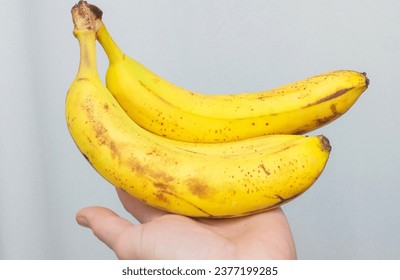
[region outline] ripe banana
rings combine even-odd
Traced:
[[[157,134],[168,138],[191,142],[225,142],[271,134],[302,134],[307,133],[335,120],[349,110],[363,92],[367,89],[369,81],[364,73],[342,70],[322,74],[289,84],[270,90],[250,93],[232,94],[203,94],[189,91],[171,83],[152,72],[143,65],[124,54],[118,45],[114,42],[101,19],[102,14],[97,7],[91,6],[96,8],[97,13],[94,17],[98,40],[107,54],[109,61],[109,66],[106,76],[106,83],[107,87],[130,117],[142,127]]]
[[[234,217],[252,214],[276,207],[291,200],[306,191],[317,179],[325,167],[331,149],[327,138],[323,136],[273,135],[226,143],[218,143],[210,144],[185,142],[168,139],[150,132],[136,124],[121,107],[102,82],[97,72],[96,55],[96,34],[90,19],[79,5],[73,7],[72,12],[75,25],[74,34],[80,44],[80,62],[78,72],[68,91],[66,99],[66,119],[69,131],[77,146],[89,163],[109,182],[151,206],[174,213],[196,217]]]

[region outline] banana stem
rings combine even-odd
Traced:
[[[74,34],[79,41],[80,51],[80,60],[79,69],[77,75],[77,79],[88,79],[99,78],[97,66],[96,51],[96,33],[92,30],[74,30]]]
[[[123,60],[124,55],[123,51],[119,48],[112,38],[104,24],[102,23],[100,27],[98,28],[97,33],[97,38],[99,42],[102,46],[111,64],[112,63],[118,61]],[[97,21],[100,19],[96,20]]]
[[[123,59],[124,55],[122,51],[112,39],[102,20],[103,13],[101,9],[94,5],[90,4],[86,1],[79,1],[78,4],[74,5],[71,11],[75,27],[75,30],[92,30],[97,33],[97,38],[100,43],[103,47],[111,63]]]
[[[73,33],[79,42],[80,48],[80,63],[77,78],[80,79],[99,78],[97,67],[96,52],[96,30],[100,28],[99,24],[101,23],[102,12],[99,8],[84,1],[79,1],[78,4],[74,5],[71,10],[72,17],[74,24],[74,29]]]

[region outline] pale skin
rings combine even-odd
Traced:
[[[294,242],[288,222],[281,208],[277,208],[266,212],[244,217],[229,219],[195,219],[168,213],[148,206],[122,191],[117,189],[118,196],[126,210],[141,223],[135,224],[121,217],[111,210],[103,207],[89,207],[81,209],[76,216],[77,222],[82,226],[90,228],[97,237],[115,252],[116,256],[120,259],[296,259],[296,251]]]

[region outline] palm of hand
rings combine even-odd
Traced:
[[[85,208],[78,212],[77,219],[80,224],[91,228],[96,236],[111,248],[120,259],[290,259],[297,258],[293,239],[285,216],[280,208],[262,213],[244,217],[229,219],[194,219],[161,211],[147,206],[123,192],[117,190],[120,199],[126,210],[134,216],[142,224],[134,224],[120,217],[109,209],[98,207]]]

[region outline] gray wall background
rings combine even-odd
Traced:
[[[342,0],[338,1],[318,0],[254,0],[250,1],[228,0],[129,0],[113,1],[98,0],[90,2],[102,8],[108,29],[125,52],[173,82],[193,90],[212,93],[249,91],[267,89],[323,72],[338,69],[350,69],[367,72],[371,82],[370,87],[349,112],[337,121],[310,134],[324,134],[330,139],[333,149],[326,170],[312,189],[296,200],[283,207],[291,225],[300,259],[400,259],[400,162],[400,109],[399,69],[400,65],[400,2],[395,0]],[[78,44],[72,33],[70,10],[76,1],[19,1],[3,0],[0,12],[0,59],[0,95],[0,259],[115,259],[114,254],[88,231],[75,223],[75,213],[82,207],[93,205],[105,206],[134,221],[123,210],[112,187],[93,171],[75,147],[67,131],[64,116],[65,95],[78,67]],[[106,57],[99,48],[98,54],[100,73],[104,76],[107,65]]]

